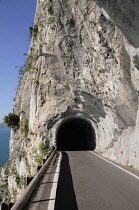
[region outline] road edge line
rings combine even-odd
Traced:
[[[122,170],[135,178],[139,180],[139,176],[136,175],[130,172],[123,168],[108,160],[102,157],[91,151],[88,151],[91,153],[102,159],[111,164]]]
[[[61,161],[62,153],[60,152],[59,158],[56,169],[53,181],[53,184],[51,190],[50,196],[49,200],[50,198],[48,205],[48,209],[46,210],[53,210],[54,208],[56,196],[56,192],[59,178],[60,170],[60,165]]]

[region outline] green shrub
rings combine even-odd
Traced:
[[[23,67],[24,68],[24,72],[32,72],[29,70],[33,69],[37,69],[36,68],[33,64],[34,60],[36,62],[39,56],[38,57],[38,52],[37,52],[33,55],[28,55],[28,56],[25,63]]]
[[[25,135],[23,136],[27,137],[29,129],[28,123],[28,119],[24,118],[23,117],[19,124],[21,129],[21,132]]]
[[[38,165],[42,165],[43,158],[42,155],[39,155],[35,157],[35,161]]]
[[[54,23],[55,21],[55,17],[49,17],[48,20],[50,23]]]
[[[19,120],[20,122],[19,116],[13,113],[9,113],[8,115],[3,118],[3,123],[7,125],[7,126],[11,128],[15,131],[19,128]]]
[[[46,155],[48,153],[49,149],[49,147],[44,143],[40,143],[39,148],[40,152],[42,155]]]
[[[25,187],[26,187],[27,184],[26,177],[22,176],[20,178],[20,184]]]
[[[29,54],[27,53],[22,54],[25,56],[26,56]]]
[[[52,0],[49,0],[48,5],[48,11],[50,15],[53,15],[53,5]]]
[[[27,187],[26,186],[26,177],[22,176],[21,177],[17,176],[16,176],[15,180],[18,186],[19,184],[21,188],[21,186]]]
[[[38,34],[38,25],[34,25],[34,27],[30,27],[30,37],[36,38]]]
[[[20,181],[20,177],[18,175],[15,179],[16,182],[19,186]]]
[[[24,67],[22,66],[16,66],[14,67],[19,68],[18,71],[18,79],[21,80],[24,74]]]

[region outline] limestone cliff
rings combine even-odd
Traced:
[[[65,118],[72,117],[80,117],[89,121],[92,125],[95,131],[96,139],[96,151],[100,152],[107,157],[127,165],[133,166],[139,170],[139,159],[136,158],[139,154],[139,114],[138,110],[139,76],[139,52],[138,48],[139,36],[139,5],[138,1],[128,0],[106,0],[38,0],[35,14],[34,27],[30,27],[31,35],[31,41],[23,77],[18,87],[13,110],[20,118],[22,126],[17,132],[11,134],[10,149],[10,157],[11,163],[8,180],[10,192],[13,200],[23,189],[23,182],[19,187],[17,181],[17,177],[24,179],[25,177],[36,173],[36,167],[41,161],[39,148],[42,141],[50,147],[56,144],[56,133],[59,125]],[[39,56],[40,52],[47,53],[56,57],[49,57]],[[22,128],[28,125],[27,132]]]

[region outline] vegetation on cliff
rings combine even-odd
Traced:
[[[3,120],[4,124],[5,124],[9,127],[13,129],[15,132],[19,127],[19,120],[20,122],[19,116],[13,113],[9,113],[8,115],[3,118]]]

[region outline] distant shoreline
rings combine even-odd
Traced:
[[[4,124],[0,123],[0,129],[11,129],[9,127]]]

